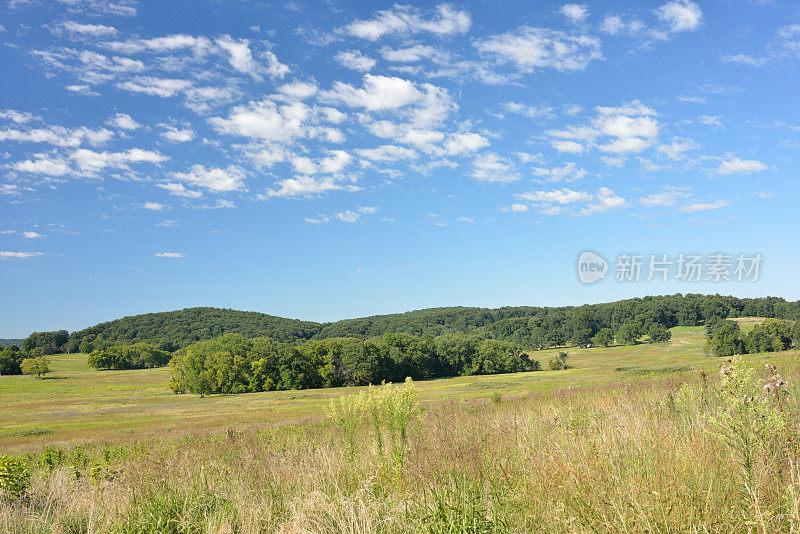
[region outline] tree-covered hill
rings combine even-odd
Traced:
[[[142,341],[152,343],[165,350],[172,350],[228,333],[238,333],[248,338],[269,337],[280,342],[295,343],[307,340],[346,337],[376,337],[386,333],[407,333],[419,336],[437,336],[450,333],[472,334],[485,338],[514,342],[530,348],[569,345],[586,345],[602,329],[607,328],[617,332],[624,326],[626,331],[644,335],[654,323],[667,327],[704,325],[727,318],[750,316],[800,320],[800,302],[791,302],[775,297],[747,299],[721,295],[677,294],[629,299],[615,302],[571,307],[532,307],[528,306],[496,308],[454,307],[435,308],[324,323],[288,319],[260,313],[206,307],[131,316],[100,324],[71,334],[65,350],[86,352],[113,344]],[[36,338],[49,339],[45,334]]]
[[[237,333],[249,338],[256,337],[269,337],[281,342],[291,342],[310,339],[319,331],[321,325],[317,323],[273,316],[261,313],[206,307],[199,307],[166,312],[151,313],[126,317],[103,323],[72,333],[69,340],[69,352],[77,351],[86,352],[103,344],[126,343],[137,341],[146,341],[160,346],[167,350],[173,350],[195,342],[214,338],[226,333]]]

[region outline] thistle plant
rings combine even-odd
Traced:
[[[734,357],[722,366],[720,373],[722,377],[722,404],[714,415],[709,417],[711,428],[715,435],[729,447],[738,464],[743,498],[746,504],[754,506],[760,520],[758,488],[756,482],[756,469],[758,461],[775,441],[785,432],[786,422],[780,410],[776,405],[760,394],[754,381],[752,369],[746,368],[738,358]]]

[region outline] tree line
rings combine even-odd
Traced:
[[[738,322],[727,320],[723,320],[707,325],[706,330],[707,339],[706,352],[718,356],[730,356],[742,354],[749,354],[787,350],[793,346],[800,347],[800,321],[792,321],[773,319],[767,319],[756,325],[747,333],[743,333]]]
[[[540,369],[539,362],[529,358],[518,344],[461,334],[450,334],[434,337],[420,337],[402,333],[389,333],[375,339],[366,339],[349,337],[314,340],[298,345],[279,342],[269,338],[246,338],[239,334],[227,334],[215,339],[199,342],[176,352],[170,363],[172,377],[170,385],[174,392],[203,394],[220,393],[235,393],[377,384],[383,382],[398,382],[407,378],[424,379],[448,376],[505,373]]]
[[[346,337],[373,338],[388,333],[404,333],[420,336],[438,336],[446,334],[469,334],[484,338],[516,343],[528,349],[596,344],[592,339],[604,329],[609,329],[621,344],[629,342],[632,336],[649,336],[654,324],[667,329],[677,326],[698,326],[712,324],[724,319],[749,316],[793,320],[800,320],[800,302],[791,302],[775,297],[744,299],[722,295],[677,294],[629,299],[615,302],[571,307],[506,307],[493,309],[460,307],[436,308],[325,323],[319,323],[282,318],[259,313],[215,308],[196,308],[126,317],[70,333],[64,331],[35,333],[25,340],[26,350],[41,349],[42,353],[77,352],[89,353],[115,345],[146,342],[161,350],[169,352],[228,333],[237,333],[247,338],[268,337],[282,343],[302,344],[307,341]]]

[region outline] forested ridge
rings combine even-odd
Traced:
[[[255,312],[203,307],[125,317],[73,332],[65,340],[64,331],[32,334],[25,342],[25,351],[41,346],[46,354],[56,350],[86,353],[112,345],[146,342],[168,352],[228,333],[237,333],[247,338],[268,337],[278,342],[298,344],[310,340],[348,337],[375,338],[387,333],[406,333],[422,337],[458,333],[516,343],[528,349],[558,346],[588,344],[603,329],[645,336],[654,323],[665,327],[706,325],[728,318],[750,316],[796,320],[800,318],[800,302],[790,302],[778,297],[742,298],[721,295],[677,294],[665,296],[650,296],[607,303],[565,307],[539,307],[527,306],[495,308],[457,307],[432,308],[407,312],[322,323],[283,318]]]

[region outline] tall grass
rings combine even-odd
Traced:
[[[24,495],[3,498],[0,508],[0,532],[185,533],[566,532],[797,532],[800,527],[800,480],[796,431],[800,407],[798,376],[776,380],[777,370],[748,370],[746,363],[733,361],[721,377],[706,376],[687,382],[658,379],[576,392],[562,391],[551,395],[503,396],[502,401],[450,402],[419,408],[414,399],[413,384],[375,387],[358,397],[343,398],[331,404],[328,420],[296,426],[216,433],[119,447],[87,446],[67,451],[45,450],[23,458],[31,475]]]

